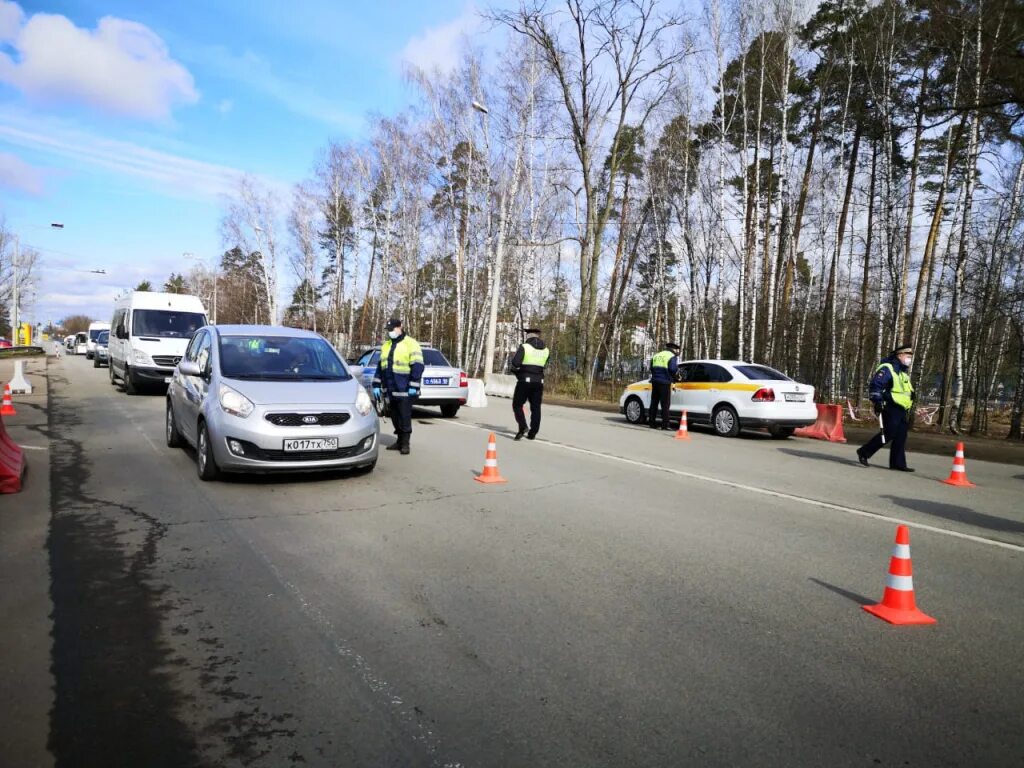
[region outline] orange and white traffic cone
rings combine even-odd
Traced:
[[[493,483],[505,483],[508,481],[500,475],[497,464],[496,435],[491,431],[488,440],[488,444],[483,472],[474,479],[478,482],[490,484]]]
[[[684,440],[688,441],[691,439],[688,432],[687,417],[687,412],[685,409],[681,414],[679,427],[674,439],[679,440]]]
[[[951,485],[962,487],[975,487],[975,484],[969,481],[966,474],[963,442],[958,442],[950,476],[941,482]]]
[[[5,384],[2,405],[0,408],[0,415],[5,416],[11,416],[16,415],[16,411],[13,405],[11,394],[11,388],[9,384]]]
[[[891,556],[886,585],[881,603],[862,607],[866,611],[892,624],[901,625],[934,624],[937,620],[920,611],[916,606],[913,584],[908,527],[900,524],[897,528],[895,545]]]

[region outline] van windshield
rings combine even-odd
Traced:
[[[95,342],[104,329],[90,329],[88,332],[90,340]]]
[[[143,336],[173,338],[190,338],[196,330],[206,324],[206,317],[200,313],[163,310],[134,310],[132,317],[132,333],[136,336]]]

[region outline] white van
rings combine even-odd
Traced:
[[[198,297],[190,295],[134,291],[118,299],[115,304],[109,340],[109,372],[111,383],[120,378],[126,394],[134,394],[145,385],[164,385],[168,383],[194,332],[207,323],[205,308]]]
[[[92,359],[94,355],[96,347],[96,341],[100,333],[104,330],[110,330],[110,324],[103,322],[93,322],[89,325],[86,352],[86,359]]]

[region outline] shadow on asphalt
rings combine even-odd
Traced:
[[[859,463],[856,459],[852,459],[845,457],[823,454],[797,449],[783,447],[779,449],[781,453],[800,458],[824,461],[850,466],[858,467]]]
[[[867,605],[874,604],[876,601],[821,580],[812,577],[808,580],[841,596],[861,605]]]
[[[960,506],[918,499],[913,499],[886,495],[881,497],[891,501],[903,507],[926,514],[983,528],[993,531],[1009,533],[1024,533],[1024,522],[993,516]]]

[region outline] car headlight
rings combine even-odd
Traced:
[[[147,365],[152,364],[150,357],[145,351],[141,350],[134,350],[133,355],[133,361],[138,364],[143,364]]]
[[[355,406],[360,415],[367,416],[373,408],[373,403],[370,397],[364,388],[360,387],[355,402]]]
[[[250,400],[240,393],[233,389],[225,385],[221,384],[219,390],[219,403],[222,409],[229,414],[244,418],[251,414],[254,409],[254,405]]]

